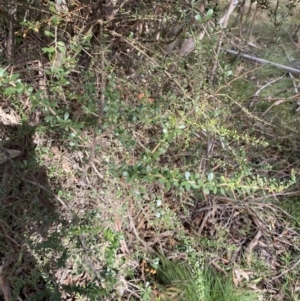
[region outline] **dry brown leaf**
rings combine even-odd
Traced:
[[[182,57],[187,55],[193,51],[194,51],[196,46],[195,41],[193,37],[189,37],[188,39],[185,39],[180,50],[179,56],[181,56]]]
[[[165,50],[166,54],[170,54],[175,47],[178,41],[178,38],[175,39],[171,42],[170,43],[165,45]]]
[[[249,275],[253,274],[250,272],[246,272],[240,269],[234,269],[234,273],[235,277],[234,278],[234,282],[235,286],[239,286],[243,279],[246,279],[248,282],[250,278]]]
[[[140,101],[143,97],[144,99],[145,93],[141,92],[143,93],[139,93],[137,97]]]
[[[0,123],[4,124],[5,125],[15,125],[20,123],[19,119],[16,115],[12,113],[13,114],[7,114],[1,107],[0,109]]]
[[[154,12],[154,13],[156,16],[161,15],[162,15],[164,11],[162,7],[158,6],[156,6]]]
[[[257,233],[255,236],[251,241],[245,250],[245,255],[247,263],[250,264],[251,260],[251,257],[252,251],[254,248],[259,242],[260,237],[262,236],[262,233],[259,229]]]
[[[14,158],[20,155],[21,152],[18,150],[7,150],[7,151],[10,156],[10,158]],[[7,157],[4,153],[0,151],[0,164],[1,164],[7,161],[8,158]]]
[[[142,99],[147,101],[152,104],[155,100],[155,99],[151,97],[147,97],[145,94],[145,93],[142,92],[138,94],[137,98],[140,100],[142,100]]]

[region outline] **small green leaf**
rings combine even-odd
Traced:
[[[44,47],[43,46],[42,51],[46,53],[51,53],[55,52],[55,48],[53,47]]]
[[[164,178],[159,178],[158,181],[163,184],[167,183],[168,181]]]
[[[53,2],[49,2],[49,10],[54,13],[57,14],[57,11],[55,7],[55,3]]]
[[[123,171],[122,174],[123,177],[129,177],[129,173],[127,171]]]
[[[209,9],[206,14],[206,18],[210,18],[213,14],[213,9]]]
[[[200,187],[195,183],[191,183],[192,190],[193,189],[199,189]]]
[[[185,189],[188,191],[190,191],[191,187],[190,183],[186,182],[185,185]]]
[[[196,14],[198,15],[195,15],[195,21],[196,19],[199,23],[200,22],[202,21],[202,18],[200,14]]]
[[[225,190],[221,187],[220,190],[220,194],[224,196],[226,196]]]
[[[59,18],[58,20],[57,15],[56,17],[55,15],[51,17],[51,19],[54,25],[58,25],[59,22]],[[57,10],[53,11],[56,12],[56,11]]]
[[[185,125],[183,124],[181,124],[176,127],[179,129],[184,129],[185,127]]]
[[[189,174],[191,173],[187,171],[186,170],[185,175],[186,180],[189,180],[191,174]]]
[[[14,87],[9,87],[5,89],[4,94],[7,95],[11,95],[16,92],[16,88]]]
[[[52,116],[46,116],[45,119],[46,122],[50,122],[55,118]]]
[[[203,190],[204,194],[208,195],[210,192],[210,190],[208,188],[204,187],[203,186]]]
[[[25,86],[21,83],[17,83],[16,88],[16,92],[21,93],[23,91],[24,87]]]
[[[0,69],[0,77],[3,77],[5,73],[5,69],[1,68]]]
[[[65,47],[65,43],[63,41],[59,41],[58,40],[57,45],[61,47]]]
[[[166,185],[165,186],[167,191],[170,190],[171,186],[169,182],[168,182],[164,184]]]
[[[212,172],[211,171],[208,175],[208,181],[212,181],[214,177],[214,173]]]
[[[56,36],[51,32],[46,30],[45,32],[44,30],[45,35],[53,38]]]

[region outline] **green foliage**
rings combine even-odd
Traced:
[[[111,94],[107,92],[108,97],[105,108],[105,127],[117,126],[114,130],[115,138],[130,152],[140,153],[133,164],[124,163],[120,166],[112,165],[113,174],[124,178],[130,183],[139,180],[144,180],[150,183],[156,181],[164,185],[166,189],[193,190],[201,191],[205,194],[211,194],[228,196],[241,195],[253,195],[259,193],[266,194],[283,191],[295,183],[295,172],[291,172],[290,179],[282,181],[260,175],[260,170],[255,167],[247,158],[246,148],[242,145],[246,143],[254,147],[268,147],[268,143],[256,137],[225,126],[221,121],[229,114],[228,109],[211,110],[208,107],[204,113],[201,103],[193,102],[194,108],[190,112],[190,107],[183,104],[180,98],[173,98],[172,106],[181,110],[178,118],[162,101],[161,106],[148,104],[130,105],[123,103],[115,93]],[[222,145],[224,156],[230,156],[231,163],[227,165],[222,162],[212,159],[211,161],[222,165],[223,170],[231,169],[235,165],[235,170],[231,172],[229,176],[219,172],[197,172],[199,159],[205,154],[202,144],[194,137],[199,137],[199,132],[206,136],[209,144],[209,140],[218,141]],[[143,141],[143,151],[137,150],[139,147],[132,138],[134,132],[141,128],[156,133],[149,140]],[[186,170],[181,166],[177,166],[173,162],[163,163],[174,156],[174,152],[187,152],[194,155],[190,158],[183,164],[190,169]],[[271,169],[270,165],[264,165],[261,169]],[[192,140],[196,142],[198,149],[196,150]],[[114,84],[109,88],[114,90]]]
[[[78,300],[120,299],[135,287],[139,299],[152,301],[155,291],[150,278],[141,278],[136,262],[130,267],[130,256],[138,258],[148,239],[154,240],[151,248],[161,247],[174,255],[179,250],[187,255],[186,261],[172,261],[161,255],[150,263],[157,272],[154,280],[162,294],[158,299],[165,300],[172,299],[212,301],[217,300],[257,300],[257,295],[233,287],[232,281],[206,267],[206,257],[218,257],[225,249],[230,253],[238,251],[229,230],[219,227],[213,216],[209,223],[216,223],[212,240],[207,233],[199,239],[197,231],[188,231],[182,224],[193,224],[193,207],[197,212],[200,201],[204,200],[203,207],[222,199],[239,206],[242,200],[259,199],[280,195],[297,185],[298,118],[289,105],[270,107],[269,99],[249,103],[249,99],[257,89],[254,83],[260,77],[267,81],[275,74],[272,68],[253,72],[253,80],[237,75],[238,63],[229,62],[224,54],[215,55],[220,39],[217,4],[209,3],[202,13],[194,0],[189,7],[186,1],[181,1],[172,8],[166,3],[153,14],[153,8],[144,3],[132,8],[129,20],[126,12],[129,2],[120,9],[120,16],[95,21],[83,7],[78,8],[74,2],[74,9],[87,18],[70,21],[77,14],[58,11],[54,2],[49,3],[49,15],[40,20],[24,20],[19,24],[24,32],[17,37],[21,49],[27,33],[38,32],[46,41],[41,47],[43,60],[47,61],[44,70],[45,86],[30,85],[21,73],[15,73],[0,69],[0,91],[6,103],[14,108],[24,123],[36,112],[41,113],[35,126],[38,144],[35,150],[36,159],[19,161],[19,175],[13,179],[13,188],[1,182],[1,200],[13,199],[12,208],[20,209],[19,200],[29,195],[30,204],[16,220],[4,205],[1,217],[10,227],[4,237],[14,240],[19,230],[25,238],[25,243],[18,243],[22,249],[11,269],[15,275],[13,298],[17,298],[22,289],[29,286],[35,293],[30,300],[59,300],[66,292]],[[49,190],[40,184],[16,197],[14,193],[27,185],[20,178],[34,175],[36,162],[45,165],[51,193],[64,201],[70,212],[65,212],[56,205],[40,207],[40,190]],[[187,37],[194,37],[196,45],[194,52],[186,56],[178,56],[175,50],[167,54],[161,50],[166,47],[160,44],[173,39],[180,44]],[[61,180],[68,178],[65,166],[53,159],[52,146],[60,146],[76,168],[70,185]],[[281,29],[296,3],[290,2],[283,11],[261,2],[269,10],[276,29]],[[295,86],[286,78],[280,84],[264,89],[262,96],[279,93],[280,97],[289,97],[287,89]],[[82,274],[89,278],[85,283],[58,283],[55,273],[65,269],[70,270],[71,278],[79,279]],[[21,277],[17,272],[25,258],[23,245],[31,256],[27,277]],[[251,267],[257,274],[269,275],[268,265],[254,256],[255,262]],[[118,204],[122,208],[123,228],[115,231]],[[129,256],[119,257],[121,241],[129,244]],[[198,29],[204,29],[210,34],[209,39],[200,41]],[[250,224],[239,232],[245,237],[255,230]],[[288,207],[296,215],[299,206],[296,198]],[[286,266],[292,262],[292,253],[287,252],[282,260]],[[162,242],[163,235],[175,236],[174,244]],[[209,87],[212,66],[216,63],[214,84]],[[78,66],[86,54],[88,68]],[[4,243],[0,252],[9,257],[9,250]],[[92,156],[91,141],[95,136],[96,150]],[[82,174],[89,180],[85,187],[80,181]],[[46,225],[44,231],[34,231],[35,227]],[[76,202],[79,198],[85,206],[83,210]],[[61,217],[57,220],[52,213],[57,210]],[[286,275],[285,286],[293,282]],[[279,59],[283,54],[270,50]],[[101,207],[103,194],[107,203]],[[35,219],[27,217],[34,210]],[[122,55],[131,59],[128,64]],[[87,205],[91,199],[97,204]],[[119,22],[116,27],[112,26],[115,20]],[[39,290],[40,282],[45,290]]]
[[[163,256],[159,256],[160,260],[160,265],[158,266],[156,279],[158,283],[163,286],[164,296],[165,300],[174,300],[176,297],[182,300],[193,301],[199,300],[208,301],[215,301],[219,300],[226,301],[236,300],[249,301],[259,300],[257,294],[244,290],[235,289],[231,277],[226,278],[210,268],[198,265],[191,267],[185,262],[176,260],[174,261],[170,260]]]
[[[250,301],[259,300],[259,296],[245,289],[243,290],[238,290],[234,289],[232,281],[229,277],[227,278],[218,274],[217,272],[210,269],[206,269],[203,274],[204,282],[205,282],[203,290],[203,296],[204,296],[203,300],[212,301],[222,300],[227,301],[227,300],[238,301],[238,300],[245,301]]]

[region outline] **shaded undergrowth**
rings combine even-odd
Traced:
[[[40,21],[31,6],[21,8],[22,12],[29,11],[28,19],[21,22],[20,12],[16,15],[15,50],[14,60],[3,52],[1,58],[4,68],[0,69],[2,118],[16,115],[20,120],[1,132],[1,137],[5,148],[21,150],[21,155],[12,162],[5,162],[1,171],[1,214],[3,243],[0,252],[3,262],[1,275],[14,299],[39,300],[45,299],[86,300],[199,300],[223,300],[256,300],[260,297],[266,300],[296,300],[299,250],[299,229],[294,220],[299,218],[297,206],[299,162],[297,96],[294,89],[298,79],[268,66],[259,66],[215,51],[221,38],[226,45],[238,33],[224,32],[217,26],[218,15],[215,6],[210,6],[202,13],[199,7],[181,2],[173,7],[167,2],[153,7],[144,3],[138,6],[129,1],[116,8],[94,3],[82,6],[78,3],[69,4],[68,11],[51,4],[39,4]],[[258,39],[255,54],[281,62],[281,51],[275,49],[277,43]],[[293,49],[279,29],[278,34],[287,52]],[[187,53],[183,47],[192,37],[195,43],[193,52]],[[205,39],[199,39],[199,32],[206,31]],[[27,128],[33,129],[30,135],[22,133]],[[266,32],[260,27],[260,38]],[[280,207],[286,208],[290,217]]]

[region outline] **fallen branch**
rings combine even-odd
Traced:
[[[5,263],[3,263],[0,267],[0,290],[3,294],[4,298],[5,301],[11,301],[12,299],[12,297],[10,287],[8,281],[8,280],[5,274],[4,267]]]
[[[277,68],[282,69],[289,72],[297,74],[300,74],[300,70],[295,68],[291,67],[276,63],[263,59],[257,57],[242,53],[232,50],[226,49],[222,49],[228,53],[239,56],[243,58],[257,62],[261,64],[268,64]]]

